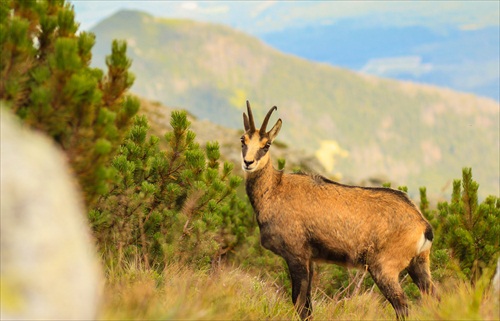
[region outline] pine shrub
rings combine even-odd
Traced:
[[[30,126],[46,133],[54,139],[66,153],[83,191],[87,206],[94,204],[98,196],[106,193],[112,174],[108,165],[124,137],[132,118],[139,109],[139,100],[125,94],[135,79],[128,70],[131,63],[126,54],[126,42],[113,41],[112,52],[106,59],[108,70],[106,74],[101,70],[90,67],[91,50],[95,42],[95,37],[92,33],[84,32],[77,33],[78,28],[72,6],[63,0],[45,1],[22,1],[6,0],[0,2],[0,71],[1,75],[0,90],[0,101],[15,112]]]
[[[247,204],[238,198],[236,191],[241,182],[241,178],[232,174],[233,164],[219,162],[220,153],[218,143],[208,143],[204,150],[195,140],[195,135],[189,128],[189,124],[185,112],[173,111],[171,119],[172,130],[163,137],[168,146],[165,151],[159,148],[160,138],[148,134],[149,127],[145,116],[137,116],[126,138],[112,164],[117,177],[109,193],[100,199],[98,206],[91,211],[92,224],[103,250],[111,261],[110,264],[122,264],[127,257],[139,257],[145,266],[161,269],[169,262],[180,261],[198,266],[208,266],[214,264],[244,241],[248,230],[252,225],[252,216],[249,212]]]
[[[483,270],[495,262],[500,253],[499,241],[500,229],[500,198],[495,196],[489,196],[479,204],[477,191],[480,185],[472,179],[472,168],[463,168],[462,175],[462,180],[456,179],[453,183],[453,190],[450,202],[441,202],[435,211],[430,211],[426,196],[425,189],[421,187],[421,209],[423,213],[433,226],[435,230],[435,239],[433,243],[433,249],[432,258],[438,275],[442,277],[446,275],[446,267],[454,268],[461,276],[474,282],[482,275]],[[456,261],[456,265],[452,264],[451,260]]]

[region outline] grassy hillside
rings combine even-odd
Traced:
[[[365,76],[343,69],[316,63],[278,52],[257,39],[224,26],[185,20],[161,19],[139,12],[121,11],[103,21],[93,29],[97,37],[93,62],[104,62],[104,57],[110,50],[111,39],[127,39],[130,56],[133,60],[132,71],[138,76],[132,91],[140,95],[172,106],[185,108],[198,117],[232,128],[242,128],[241,114],[246,99],[250,99],[258,122],[272,105],[278,105],[278,116],[285,121],[279,138],[286,144],[311,155],[317,155],[327,169],[323,173],[342,174],[346,182],[358,182],[375,177],[387,178],[401,185],[409,185],[410,194],[417,195],[419,186],[427,186],[429,193],[438,196],[449,195],[451,179],[459,176],[462,167],[471,166],[484,194],[499,194],[500,164],[499,137],[499,106],[495,101],[432,87]]]

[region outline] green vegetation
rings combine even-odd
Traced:
[[[453,180],[453,191],[450,203],[446,202],[439,203],[436,210],[429,210],[425,190],[421,187],[421,210],[431,223],[436,231],[437,238],[434,242],[434,261],[445,263],[448,261],[447,256],[447,250],[451,258],[455,259],[455,269],[461,276],[474,282],[481,276],[484,269],[494,264],[500,253],[500,198],[493,196],[489,196],[479,204],[477,195],[479,184],[472,179],[472,168],[464,168],[462,174],[462,180]]]
[[[153,267],[161,272],[167,262],[180,261],[202,267],[217,262],[223,256],[243,242],[252,217],[245,203],[236,196],[236,188],[241,184],[241,177],[231,175],[233,165],[228,163],[219,164],[219,147],[217,143],[208,143],[204,151],[195,141],[195,134],[190,130],[185,112],[173,112],[171,120],[172,131],[167,133],[164,138],[168,146],[165,151],[159,149],[160,139],[153,135],[148,136],[148,123],[144,116],[137,117],[118,153],[112,161],[112,166],[117,174],[109,193],[102,196],[96,208],[91,210],[90,217],[98,242],[107,251],[106,255],[110,265],[115,264],[121,266],[124,259],[137,258],[148,268]]]
[[[241,178],[232,174],[233,164],[221,162],[219,145],[216,141],[200,146],[184,111],[174,111],[171,116],[169,130],[161,137],[153,134],[145,115],[136,115],[140,106],[137,99],[126,94],[135,78],[129,73],[130,63],[124,42],[115,41],[106,60],[107,73],[88,67],[94,39],[92,34],[78,33],[72,9],[65,1],[2,1],[1,8],[0,47],[2,51],[0,97],[2,105],[15,111],[23,122],[47,133],[65,152],[84,195],[89,221],[105,268],[106,282],[102,319],[296,319],[290,299],[290,285],[284,261],[260,246],[259,234],[250,205],[241,190]],[[425,189],[421,188],[421,210],[437,230],[433,253],[433,275],[442,293],[441,304],[421,296],[405,274],[401,276],[407,294],[413,299],[410,317],[416,319],[493,319],[498,317],[500,307],[489,286],[495,259],[499,256],[500,199],[493,195],[478,203],[478,183],[473,181],[470,169],[465,168],[462,181],[455,181],[451,203],[441,202],[436,209],[430,208]],[[382,297],[365,271],[353,271],[331,265],[316,266],[314,284],[315,318],[320,319],[392,319],[394,315],[391,307]],[[285,159],[279,159],[279,168],[285,167]]]
[[[111,55],[107,56],[106,61],[108,72],[104,75],[102,71],[90,67],[91,51],[95,41],[94,34],[83,32],[77,34],[78,25],[74,20],[74,13],[70,5],[61,0],[57,1],[12,1],[1,1],[0,8],[0,15],[2,23],[0,33],[1,80],[0,87],[0,98],[28,124],[34,128],[43,131],[53,138],[66,153],[83,190],[87,205],[94,204],[98,196],[106,192],[111,175],[109,164],[127,129],[132,118],[139,108],[138,100],[125,94],[132,84],[134,77],[129,73],[130,61],[125,55],[127,46],[125,42],[113,42]],[[14,15],[10,18],[10,10],[14,10]]]

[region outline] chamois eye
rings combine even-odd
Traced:
[[[262,149],[266,151],[268,151],[271,145],[271,142],[268,141]]]
[[[245,138],[243,137],[242,136],[240,140],[243,148],[244,145],[245,147]]]

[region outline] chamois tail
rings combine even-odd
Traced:
[[[420,238],[417,244],[417,255],[421,253],[430,249],[434,236],[432,228],[429,223],[425,231]]]

